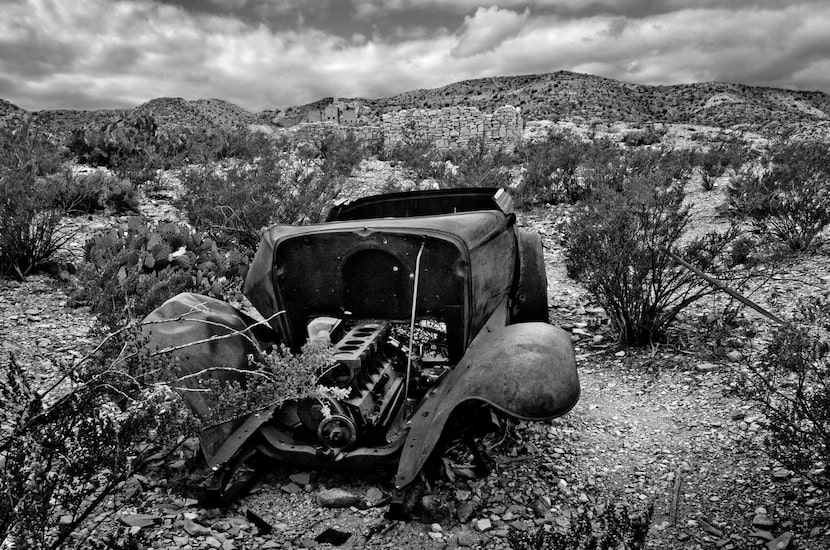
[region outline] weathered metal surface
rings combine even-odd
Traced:
[[[413,481],[435,446],[450,415],[463,402],[473,400],[485,402],[519,419],[542,420],[558,417],[568,412],[578,401],[580,390],[573,349],[569,334],[563,330],[544,323],[524,323],[499,327],[497,323],[485,328],[478,336],[461,361],[429,394],[410,420],[408,434],[395,479],[396,487],[401,488]]]
[[[170,299],[146,317],[142,323],[142,332],[147,340],[145,346],[154,355],[164,355],[175,361],[179,379],[174,385],[195,415],[204,420],[210,417],[211,403],[203,385],[206,380],[213,379],[226,382],[233,380],[241,382],[244,378],[244,371],[249,370],[248,356],[258,354],[254,341],[256,333],[262,338],[267,336],[261,329],[249,329],[256,321],[225,302],[205,296],[189,293],[182,293]],[[213,455],[244,420],[239,419],[204,429],[200,436],[201,442],[209,463],[214,462]]]

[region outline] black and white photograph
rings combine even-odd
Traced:
[[[830,4],[823,0],[261,0],[1,0],[0,5],[0,550],[494,549],[499,550],[825,550],[830,547]]]

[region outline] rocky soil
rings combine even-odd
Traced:
[[[565,417],[549,422],[512,424],[484,442],[494,462],[490,475],[476,478],[464,448],[449,449],[441,477],[431,480],[413,522],[391,522],[382,517],[392,488],[391,473],[310,471],[292,466],[278,466],[258,483],[253,492],[229,509],[203,509],[181,483],[157,473],[129,480],[130,507],[101,511],[99,531],[129,530],[143,535],[148,547],[189,549],[300,548],[508,548],[508,530],[563,529],[582,511],[596,512],[620,502],[636,513],[653,504],[654,513],[647,544],[649,548],[770,548],[824,549],[830,547],[830,498],[806,480],[770,460],[763,452],[764,419],[753,404],[742,401],[734,392],[751,342],[736,333],[731,347],[714,347],[708,338],[706,318],[724,306],[722,301],[708,301],[685,315],[671,344],[648,349],[624,350],[613,343],[604,314],[582,287],[566,277],[558,227],[568,208],[548,208],[521,215],[518,223],[542,232],[546,253],[552,321],[571,332],[577,353],[582,392],[579,404]],[[13,351],[43,388],[54,382],[57,366],[81,355],[95,344],[87,332],[93,321],[86,309],[66,306],[72,281],[38,274],[21,283],[0,279],[0,326],[2,354]],[[827,292],[828,250],[791,260],[786,273],[763,288],[754,298],[772,307],[797,303],[802,296]],[[366,163],[347,191],[352,197],[370,192],[373,183],[406,178],[384,163]],[[163,198],[144,201],[143,209],[157,217],[175,216]],[[695,223],[706,225],[714,214],[702,207]],[[77,225],[91,227],[107,219],[75,219]],[[765,319],[747,314],[748,321],[765,330]],[[705,204],[706,195],[691,195]]]

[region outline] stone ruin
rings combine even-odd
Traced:
[[[434,144],[439,151],[465,147],[474,139],[481,139],[489,146],[512,151],[522,138],[524,125],[520,107],[504,106],[491,113],[482,112],[477,107],[455,106],[436,109],[413,109],[384,113],[379,121],[367,113],[369,109],[364,106],[334,102],[323,109],[309,111],[302,122],[288,129],[297,140],[311,141],[332,130],[353,131],[358,139],[369,142],[381,142],[384,149],[389,150],[400,144],[414,143],[426,141]]]
[[[475,107],[454,106],[437,109],[412,109],[383,114],[382,122],[384,148],[392,148],[397,145],[421,141],[428,141],[435,144],[437,149],[443,150],[466,147],[472,139],[480,139],[495,147],[511,150],[517,145],[523,134],[523,121],[520,108],[505,106],[498,109],[491,114],[481,112]]]

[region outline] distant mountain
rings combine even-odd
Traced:
[[[466,80],[435,89],[419,89],[384,98],[374,99],[354,98],[338,100],[368,107],[376,116],[402,109],[421,108],[432,109],[458,105],[474,106],[486,112],[507,104],[522,107],[524,120],[581,119],[586,122],[597,120],[604,121],[683,123],[762,130],[778,128],[782,125],[830,124],[830,95],[817,91],[807,92],[718,82],[662,86],[634,84],[596,76],[561,71],[553,73]],[[282,114],[287,123],[298,120],[310,109],[320,109],[319,101],[311,104],[287,108]]]
[[[472,106],[488,112],[506,104],[522,107],[524,120],[571,120],[588,124],[595,122],[670,123],[703,125],[756,131],[763,134],[772,134],[787,129],[830,136],[830,95],[819,91],[807,92],[718,82],[664,86],[634,84],[596,76],[561,71],[554,73],[466,80],[434,89],[418,89],[388,97],[375,99],[357,98],[340,99],[324,98],[308,104],[254,113],[221,99],[187,100],[179,98],[159,98],[130,109],[78,111],[66,110],[49,110],[30,112],[0,99],[0,124],[15,125],[28,121],[58,134],[65,134],[73,127],[102,123],[128,116],[151,113],[160,125],[174,124],[186,126],[226,127],[268,124],[288,126],[313,118],[335,101],[358,109],[358,119],[369,123],[379,121],[384,113],[413,108],[433,109],[457,105]]]

